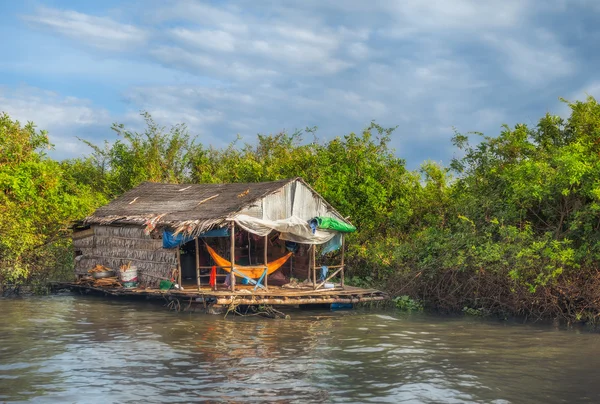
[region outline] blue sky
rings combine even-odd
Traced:
[[[326,139],[362,130],[372,119],[384,126],[398,126],[391,143],[413,169],[427,158],[447,164],[454,153],[450,140],[454,128],[461,132],[477,131],[496,136],[502,124],[535,123],[545,112],[566,115],[568,110],[557,98],[582,99],[588,94],[600,97],[600,2],[593,0],[502,1],[460,0],[282,1],[270,0],[200,1],[184,0],[162,1],[9,1],[0,2],[0,33],[3,51],[0,60],[0,109],[23,121],[31,120],[48,131],[55,146],[54,158],[76,157],[89,151],[75,137],[96,141],[115,140],[109,125],[116,121],[134,128],[142,128],[139,110],[148,110],[160,124],[168,125],[185,122],[202,143],[223,146],[240,135],[245,141],[254,141],[256,133],[272,133],[318,126],[318,136]]]

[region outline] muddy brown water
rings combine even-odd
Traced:
[[[289,311],[290,320],[214,316],[196,313],[173,313],[156,303],[107,299],[89,296],[60,295],[51,297],[0,300],[0,402],[73,403],[229,402],[474,403],[600,403],[600,334],[581,330],[566,330],[547,325],[507,323],[478,319],[405,314],[384,310],[331,311]]]

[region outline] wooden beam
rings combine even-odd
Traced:
[[[264,264],[267,269],[267,273],[268,271],[268,249],[267,251],[268,245],[268,235],[264,237]],[[267,290],[268,288],[268,273],[265,277],[264,281],[264,285]]]
[[[231,224],[230,247],[230,258],[231,262],[230,281],[230,285],[231,291],[235,291],[235,277],[234,273],[235,263],[234,265],[235,257],[235,222],[231,220]]]
[[[214,266],[218,269],[231,269],[231,268],[230,264],[229,266]],[[212,269],[213,266],[202,266],[198,267],[201,269]],[[217,276],[220,276],[224,274],[222,274],[217,274]]]
[[[197,236],[195,239],[195,249],[196,267],[197,283],[198,291],[202,290],[201,289],[200,270],[199,249],[199,241]]]
[[[344,266],[342,265],[331,265],[333,266],[328,266],[328,269],[334,269],[341,268]],[[314,267],[317,269],[322,268],[319,266]]]
[[[335,297],[311,298],[288,299],[278,298],[266,298],[262,299],[242,298],[223,297],[216,299],[216,304],[223,305],[229,305],[233,303],[247,305],[259,305],[263,304],[282,305],[320,304],[343,303],[356,303],[372,301],[382,301],[387,299],[382,296],[362,296],[360,297],[349,297],[345,298]]]

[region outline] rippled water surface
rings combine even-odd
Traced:
[[[600,402],[600,334],[559,330],[550,326],[509,324],[471,319],[407,315],[386,311],[309,312],[293,311],[291,321],[254,318],[226,318],[195,313],[175,314],[156,304],[69,295],[40,298],[0,300],[0,402],[30,401],[43,403],[178,402],[204,401],[247,402],[466,402],[509,403]]]

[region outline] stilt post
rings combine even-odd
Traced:
[[[265,269],[267,273],[265,276],[264,283],[265,289],[268,289],[268,239],[268,235],[264,237],[264,261]]]
[[[344,288],[344,276],[345,268],[344,264],[345,244],[345,237],[343,233],[342,235],[341,258],[341,275],[340,273],[341,281],[341,287]]]
[[[195,255],[196,269],[197,283],[198,291],[201,291],[200,269],[199,248],[199,241],[197,236],[195,239]]]
[[[231,220],[231,224],[230,247],[230,258],[231,262],[230,279],[230,287],[232,292],[236,291],[235,290],[235,276],[234,272],[235,250],[235,222]]]
[[[178,275],[178,283],[180,288],[183,288],[182,281],[182,274],[181,257],[180,248],[181,247],[177,246],[177,255]]]

